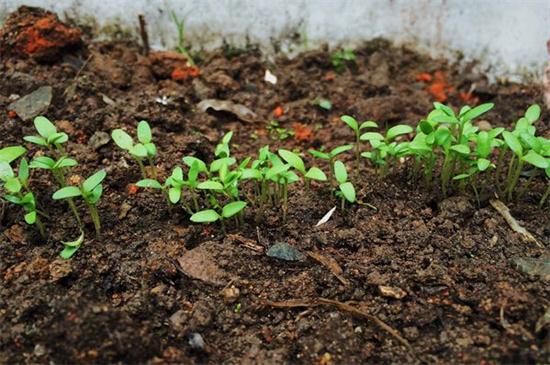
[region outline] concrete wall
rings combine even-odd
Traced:
[[[222,38],[233,45],[245,45],[248,38],[252,43],[259,43],[265,50],[273,50],[273,40],[279,40],[284,50],[292,52],[301,49],[304,34],[310,49],[326,41],[332,46],[343,44],[353,45],[380,35],[401,44],[407,44],[436,56],[455,58],[460,52],[466,60],[477,59],[481,61],[481,67],[494,77],[506,77],[511,79],[540,78],[547,58],[546,42],[550,37],[550,0],[148,0],[0,0],[0,19],[23,4],[44,7],[57,12],[61,15],[111,29],[113,24],[117,24],[123,29],[137,33],[137,13],[144,13],[148,22],[151,44],[160,47],[173,47],[177,39],[175,27],[170,18],[172,9],[180,18],[185,18],[188,38],[197,47],[211,48],[221,45]],[[291,42],[292,35],[298,36]]]

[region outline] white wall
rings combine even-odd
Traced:
[[[454,57],[459,50],[467,60],[479,59],[492,76],[516,79],[528,76],[541,77],[543,66],[547,59],[546,42],[550,37],[550,0],[149,0],[0,0],[0,19],[23,4],[44,7],[73,18],[88,22],[92,16],[100,27],[118,22],[122,27],[137,31],[137,13],[144,13],[148,22],[150,38],[153,45],[172,47],[177,40],[175,28],[170,18],[170,11],[174,10],[186,23],[188,38],[196,45],[203,45],[208,48],[221,45],[223,36],[228,42],[237,45],[245,45],[247,35],[253,43],[260,43],[264,49],[271,49],[273,39],[287,39],[294,32],[306,34],[311,48],[325,41],[334,46],[340,44],[356,44],[373,37],[382,36],[401,44],[408,44],[436,56]],[[284,48],[289,49],[289,42],[283,43]]]

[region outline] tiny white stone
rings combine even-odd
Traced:
[[[266,70],[264,78],[265,81],[275,85],[277,82],[277,78],[270,70]]]

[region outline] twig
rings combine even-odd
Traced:
[[[416,354],[413,348],[408,341],[401,336],[399,332],[375,316],[362,311],[346,303],[324,298],[319,298],[312,301],[296,299],[279,302],[263,301],[260,303],[265,306],[269,306],[275,308],[286,308],[309,307],[314,307],[322,305],[328,305],[333,306],[344,312],[346,312],[356,317],[359,317],[375,323],[380,328],[386,332],[407,348],[410,352],[416,356]]]
[[[510,213],[509,209],[504,203],[499,200],[491,199],[490,202],[491,206],[502,216],[511,228],[514,231],[520,234],[523,239],[528,242],[533,243],[540,247],[544,247],[534,236],[518,223],[515,219]]]
[[[145,18],[143,14],[139,14],[138,17],[140,28],[140,34],[143,44],[143,52],[145,56],[149,56],[150,48],[149,41]]]

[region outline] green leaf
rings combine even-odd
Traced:
[[[213,172],[219,171],[222,167],[223,165],[230,166],[236,163],[236,159],[232,157],[224,157],[213,161],[212,162],[210,166],[210,171]]]
[[[259,170],[250,168],[242,170],[241,179],[252,179],[261,180],[262,178],[262,174]]]
[[[308,150],[309,153],[313,156],[317,158],[325,159],[326,160],[330,159],[330,156],[326,153],[314,150]]]
[[[147,150],[143,144],[139,143],[138,143],[129,148],[129,153],[132,155],[139,158],[143,158],[147,157]]]
[[[540,106],[537,104],[533,104],[527,109],[525,113],[525,117],[529,122],[533,123],[537,121],[540,118],[541,110]]]
[[[65,247],[61,253],[60,252],[60,257],[64,259],[70,259],[74,254],[80,247],[82,244],[84,240],[84,232],[81,231],[81,233],[79,237],[74,241],[63,241],[61,242]]]
[[[29,166],[34,169],[35,168],[39,168],[51,170],[54,167],[56,162],[52,159],[46,156],[38,156],[40,157],[35,157],[31,162]]]
[[[32,211],[24,215],[24,220],[25,218],[26,223],[31,225],[35,223],[36,221],[36,211]]]
[[[347,171],[345,165],[340,161],[338,160],[334,162],[334,172],[336,180],[341,184],[345,183],[347,180]]]
[[[156,155],[157,151],[155,144],[151,143],[146,143],[144,146],[147,152],[147,155],[152,157]]]
[[[143,120],[138,123],[137,130],[138,141],[145,145],[146,144],[150,143],[152,140],[152,135],[150,127],[147,121]]]
[[[173,169],[171,176],[172,178],[179,181],[183,181],[183,172],[182,168],[178,166]]]
[[[463,115],[462,114],[461,118],[463,122],[467,122],[472,120],[484,114],[490,110],[494,107],[494,103],[486,103],[475,107],[467,112]]]
[[[223,207],[222,212],[222,217],[225,218],[229,218],[240,212],[240,211],[244,209],[247,204],[246,202],[240,201],[236,201],[228,204]]]
[[[233,135],[233,131],[228,131],[230,132],[226,133],[222,139],[221,143],[225,144],[229,144],[230,141]]]
[[[358,123],[356,119],[348,115],[345,115],[340,117],[341,120],[350,127],[353,131],[357,132],[359,129]]]
[[[170,202],[173,204],[175,204],[180,200],[181,196],[181,188],[171,187],[168,192]]]
[[[271,167],[266,173],[266,179],[271,179],[277,176],[286,171],[290,168],[290,165],[288,164],[282,164],[284,165],[279,165]]]
[[[88,199],[91,204],[96,204],[99,200],[101,197],[103,190],[103,189],[102,185],[97,185],[88,195]]]
[[[329,100],[325,99],[321,99],[317,101],[317,105],[321,108],[327,110],[331,110],[332,108],[332,104]]]
[[[55,200],[65,199],[73,197],[82,196],[81,192],[79,188],[75,186],[68,186],[63,188],[62,188],[55,192],[52,197]]]
[[[24,154],[25,154],[26,150],[24,147],[20,146],[11,146],[0,149],[0,161],[4,161],[5,162],[10,163],[18,158]]]
[[[221,218],[220,217],[218,213],[216,211],[209,209],[210,210],[206,210],[200,211],[192,215],[190,218],[191,221],[197,223],[205,223],[214,222]]]
[[[491,150],[491,139],[487,131],[482,131],[480,132],[479,132],[476,138],[477,139],[476,152],[478,156],[482,157],[486,157],[490,154]]]
[[[326,181],[327,179],[327,177],[323,171],[316,167],[311,167],[307,173],[305,174],[305,178],[320,181]]]
[[[55,133],[51,135],[48,137],[46,142],[49,144],[60,144],[64,143],[68,141],[68,136],[67,134],[63,132],[58,132],[60,133]]]
[[[125,150],[129,150],[133,145],[133,140],[131,136],[121,129],[116,129],[112,132],[111,136],[115,143],[121,148]]]
[[[378,128],[378,124],[374,121],[372,121],[368,120],[370,121],[365,121],[360,125],[359,130],[360,130],[368,128]]]
[[[419,128],[421,131],[422,132],[427,135],[433,132],[433,127],[431,123],[426,120],[422,120],[419,124]]]
[[[468,145],[464,144],[457,144],[459,145],[454,145],[450,147],[450,149],[461,154],[466,155],[470,154],[470,149]]]
[[[377,132],[366,132],[360,136],[360,140],[365,141],[380,141],[384,140],[384,136],[381,134]]]
[[[106,170],[102,169],[91,176],[84,181],[82,186],[84,191],[89,192],[90,192],[103,181],[106,176]]]
[[[220,183],[216,181],[207,180],[209,181],[200,182],[197,186],[198,189],[205,190],[223,190],[223,185]]]
[[[207,167],[205,163],[201,160],[195,157],[191,156],[185,156],[187,157],[183,157],[182,160],[187,166],[192,167],[192,166],[195,162],[199,165],[198,166],[200,172],[205,172],[207,171]]]
[[[434,137],[437,144],[438,145],[443,146],[450,142],[451,140],[451,134],[448,128],[446,127],[439,127],[434,133]]]
[[[141,179],[143,180],[139,180],[135,185],[139,187],[146,188],[162,189],[162,185],[156,180],[152,179]]]
[[[21,189],[22,187],[21,183],[18,178],[15,177],[11,177],[6,180],[4,187],[8,192],[13,193],[17,193],[22,190]]]
[[[37,136],[27,136],[23,137],[23,139],[28,142],[42,146],[46,146],[47,144],[46,140],[44,138]]]
[[[57,169],[69,167],[73,167],[78,165],[78,162],[75,160],[71,158],[66,157],[62,157],[55,163],[54,168],[55,169]]]
[[[386,134],[386,139],[390,141],[392,140],[396,137],[400,135],[407,134],[413,132],[413,128],[411,126],[407,125],[396,125],[388,130]]]
[[[457,175],[453,177],[453,180],[462,180],[470,177],[471,175],[466,173],[462,173],[462,174]]]
[[[333,158],[334,157],[342,153],[350,150],[353,149],[353,145],[349,144],[349,145],[338,146],[331,150],[330,154]]]
[[[58,132],[54,124],[49,121],[46,117],[42,116],[37,116],[34,120],[34,125],[36,129],[40,135],[41,136],[47,140],[50,136]]]
[[[543,169],[547,169],[550,165],[550,160],[542,156],[535,152],[536,151],[530,150],[526,155],[522,157],[522,160],[536,167]]]
[[[346,200],[352,203],[356,201],[356,195],[354,187],[352,183],[350,182],[345,182],[341,184],[340,183],[339,188],[340,190],[344,196]]]
[[[294,168],[299,171],[305,174],[306,170],[303,160],[296,154],[290,151],[283,149],[279,149],[278,153],[282,158]]]
[[[9,163],[2,161],[0,161],[0,180],[6,180],[9,178],[14,177],[14,173],[13,170],[9,164]]]
[[[24,158],[23,158],[20,163],[19,167],[18,176],[19,180],[24,184],[28,181],[29,177],[29,166],[27,160]]]
[[[454,117],[455,115],[453,110],[449,107],[443,104],[438,102],[434,102],[433,104],[435,109],[442,112],[448,116]]]
[[[517,136],[512,133],[508,131],[503,131],[502,135],[505,141],[507,146],[518,156],[522,156],[523,154],[523,148]]]
[[[487,159],[483,158],[479,158],[477,161],[477,167],[479,171],[485,171],[491,164],[491,162]]]

